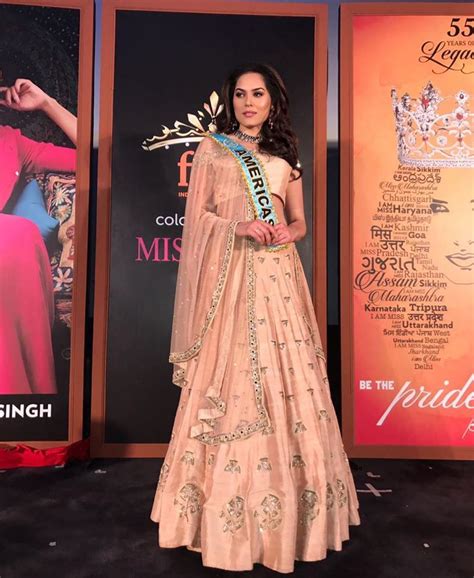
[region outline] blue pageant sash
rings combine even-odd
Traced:
[[[279,222],[273,205],[271,193],[268,181],[263,167],[257,157],[248,149],[233,140],[226,135],[219,133],[208,133],[209,136],[231,153],[238,163],[242,171],[246,184],[248,197],[252,204],[255,217],[273,226]],[[287,245],[270,245],[267,249],[273,251],[283,249]]]

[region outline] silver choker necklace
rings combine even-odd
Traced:
[[[242,141],[247,142],[254,144],[258,144],[262,141],[262,137],[260,134],[256,136],[253,136],[243,132],[239,129],[236,129],[233,134]]]

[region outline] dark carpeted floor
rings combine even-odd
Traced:
[[[282,576],[259,565],[251,572],[233,573],[202,567],[200,554],[184,549],[159,549],[156,544],[156,525],[148,520],[161,460],[132,460],[97,460],[87,463],[75,463],[62,468],[11,470],[0,473],[0,578],[172,577],[190,577],[253,576],[257,578]],[[319,578],[474,578],[474,462],[462,462],[379,460],[353,460],[352,464],[360,499],[362,526],[351,529],[352,538],[341,552],[330,552],[326,560],[314,563],[297,562],[293,576]]]

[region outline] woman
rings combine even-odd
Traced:
[[[54,317],[53,287],[50,263],[44,241],[36,224],[26,218],[5,213],[6,208],[11,205],[12,197],[17,191],[17,185],[23,181],[25,174],[53,170],[75,172],[76,154],[74,149],[35,142],[23,136],[20,131],[0,124],[0,344],[0,394],[47,394],[56,393],[55,373],[51,339],[51,330]],[[0,113],[3,108],[18,111],[42,111],[65,132],[72,142],[76,143],[77,121],[75,117],[28,79],[17,79],[11,87],[0,87]]]
[[[309,290],[295,245],[306,233],[301,176],[295,137],[289,123],[287,92],[277,72],[265,65],[250,65],[235,70],[223,86],[224,113],[217,119],[219,133],[204,138],[195,154],[185,214],[182,250],[177,283],[170,361],[174,363],[173,382],[183,388],[169,447],[161,472],[151,517],[159,524],[159,544],[163,547],[187,546],[191,550],[201,551],[204,565],[230,570],[250,570],[256,562],[283,573],[293,572],[294,560],[318,561],[326,556],[327,549],[341,550],[342,541],[348,539],[348,524],[359,524],[356,494],[331,401],[325,361]]]

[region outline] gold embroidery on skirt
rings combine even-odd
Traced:
[[[276,496],[272,494],[268,494],[263,500],[258,508],[254,512],[254,517],[258,519],[258,522],[260,531],[269,530],[275,530],[282,523],[282,507],[280,499]]]
[[[179,516],[184,518],[189,521],[188,513],[192,516],[201,511],[203,499],[203,494],[197,485],[192,483],[186,483],[180,490],[173,503],[179,507]]]
[[[182,462],[186,464],[187,465],[194,465],[195,461],[194,456],[194,452],[190,451],[185,451],[183,455],[180,460]]]
[[[240,473],[241,471],[240,465],[238,465],[238,460],[233,460],[232,458],[226,466],[225,465],[224,471],[232,472],[230,473],[236,472]]]
[[[244,526],[244,499],[239,496],[235,496],[226,503],[220,514],[221,518],[225,518],[225,522],[223,528],[223,532],[229,531],[233,534]]]
[[[160,472],[158,483],[158,488],[163,488],[166,482],[169,472],[169,466],[165,461],[162,466]]]
[[[301,468],[306,466],[306,464],[302,458],[302,456],[297,454],[298,455],[293,455],[292,462],[292,464],[291,464],[293,468]]]
[[[297,286],[301,295],[301,276],[300,265],[297,259],[297,253],[296,248],[294,248],[293,255],[293,265],[295,273],[295,277]],[[314,349],[316,356],[320,357],[326,363],[326,359],[324,351],[319,345],[314,345]],[[303,321],[304,321],[310,333],[311,340],[313,340],[314,332],[313,328],[306,317],[306,315],[302,314]],[[305,340],[305,344],[309,345],[309,340]]]
[[[319,420],[330,421],[331,421],[330,417],[326,409],[323,409],[319,411]]]
[[[257,470],[261,471],[264,470],[271,471],[272,469],[272,467],[268,457],[264,457],[259,459],[259,463],[257,467]]]
[[[320,347],[319,346],[315,346],[315,351],[317,356],[321,358],[325,361],[326,361],[324,350]]]
[[[301,421],[296,422],[294,432],[294,433],[298,433],[306,431],[307,429],[303,422]]]
[[[298,518],[300,524],[306,527],[310,527],[314,519],[319,515],[320,507],[320,501],[317,492],[307,489],[302,492],[299,501],[299,514]]]
[[[336,485],[337,499],[338,505],[341,509],[347,502],[347,498],[345,484],[340,479],[336,479]]]

